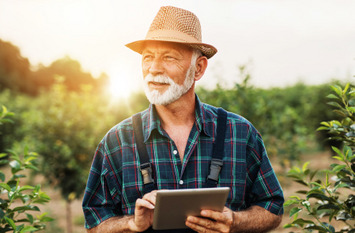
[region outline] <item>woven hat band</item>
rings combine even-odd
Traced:
[[[194,37],[187,34],[172,30],[159,30],[155,31],[149,31],[145,39],[148,40],[170,41],[172,42],[191,43],[201,43],[201,41],[199,41],[195,38]]]

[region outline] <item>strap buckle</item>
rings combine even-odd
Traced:
[[[210,173],[207,178],[208,179],[213,181],[217,183],[218,181],[219,174],[221,169],[223,165],[223,160],[217,159],[212,159],[211,162],[210,169]]]
[[[140,166],[140,170],[143,177],[143,181],[144,185],[151,183],[154,183],[154,181],[152,177],[152,168],[150,163],[145,163]]]

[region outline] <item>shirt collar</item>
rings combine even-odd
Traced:
[[[149,108],[142,114],[143,127],[144,131],[144,140],[145,142],[150,138],[154,131],[158,131],[161,134],[163,134],[163,131],[161,127],[161,122],[159,117],[153,104],[150,104]],[[197,124],[198,131],[208,136],[214,135],[213,134],[213,128],[210,124],[206,124],[206,122],[210,122],[211,121],[205,118],[211,117],[211,114],[207,112],[205,108],[204,109],[204,105],[200,100],[197,95],[195,95],[196,99],[195,110],[195,124]]]

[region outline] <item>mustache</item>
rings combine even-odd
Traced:
[[[166,84],[174,84],[174,81],[170,78],[168,76],[162,75],[155,75],[155,76],[151,74],[149,74],[145,77],[144,81],[147,83],[150,82],[154,82]]]

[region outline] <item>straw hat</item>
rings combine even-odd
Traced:
[[[199,20],[196,15],[189,11],[180,8],[169,6],[165,6],[160,8],[160,9],[153,21],[144,40],[139,40],[125,45],[137,53],[142,53],[146,41],[159,41],[172,42],[184,44],[197,49],[201,51],[204,56],[211,58],[217,51],[217,49],[211,45],[202,43],[201,26]]]

